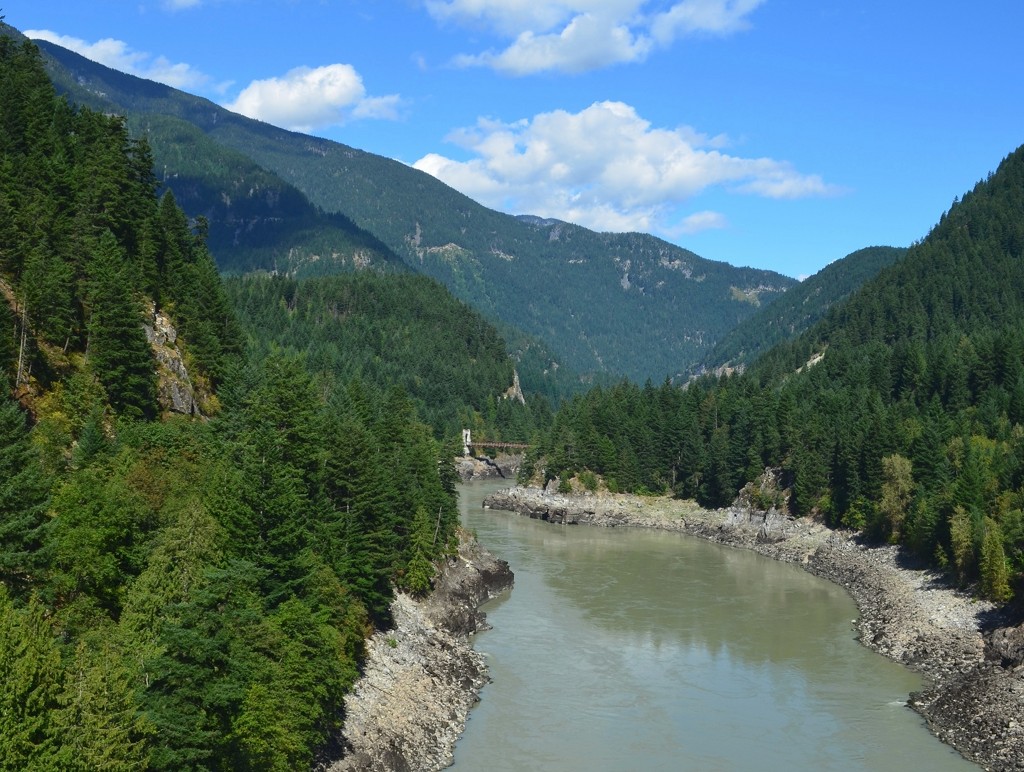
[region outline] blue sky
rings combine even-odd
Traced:
[[[419,167],[496,210],[561,218],[599,230],[650,232],[710,258],[802,277],[862,246],[908,244],[923,237],[950,204],[1024,141],[1024,4],[1019,0],[822,2],[818,0],[151,0],[26,0],[2,5],[7,22],[35,37],[45,37],[115,68],[164,82],[268,122],[322,136]]]

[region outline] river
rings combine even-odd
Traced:
[[[493,683],[486,686],[455,751],[454,770],[589,772],[635,770],[978,770],[928,733],[920,717],[904,705],[909,692],[921,687],[919,676],[858,644],[853,625],[858,610],[845,590],[794,567],[742,550],[718,546],[681,533],[552,525],[505,512],[482,509],[482,498],[506,482],[475,482],[461,487],[462,520],[494,554],[508,561],[515,574],[515,589],[484,607],[493,629],[476,636],[475,647],[486,654]]]

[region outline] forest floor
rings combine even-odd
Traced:
[[[1024,769],[1024,626],[1010,627],[1001,610],[952,586],[944,575],[911,562],[896,546],[867,546],[853,532],[833,530],[806,518],[793,518],[773,510],[766,512],[739,505],[719,510],[706,510],[691,501],[608,493],[561,495],[534,488],[516,487],[490,495],[484,505],[556,523],[665,529],[688,533],[722,544],[744,548],[800,566],[849,590],[861,613],[857,623],[860,640],[869,647],[925,675],[927,688],[909,696],[908,705],[920,713],[936,736],[982,767],[996,771]]]

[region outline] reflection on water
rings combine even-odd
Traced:
[[[462,487],[463,520],[494,553],[509,561],[516,576],[514,591],[485,607],[494,630],[479,635],[475,646],[488,655],[493,683],[486,687],[455,752],[455,770],[834,770],[976,769],[929,735],[918,717],[903,705],[908,693],[921,685],[917,676],[857,644],[854,638],[855,605],[844,591],[795,567],[674,533],[552,525],[479,507],[484,494],[505,484],[476,483]]]

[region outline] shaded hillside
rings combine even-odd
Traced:
[[[576,226],[534,218],[517,218],[486,209],[430,176],[397,162],[332,142],[278,129],[231,113],[206,100],[113,71],[51,44],[41,44],[53,61],[53,79],[71,93],[124,110],[132,117],[161,114],[192,123],[219,145],[242,155],[294,186],[325,212],[341,213],[382,241],[413,269],[437,278],[457,296],[486,314],[543,339],[573,370],[624,373],[638,379],[662,377],[698,361],[709,347],[762,304],[795,284],[794,280],[772,272],[740,268],[702,258],[686,250],[645,234],[600,234]],[[151,134],[155,155],[167,163],[169,176],[179,173],[163,135]],[[219,256],[222,269],[235,269],[227,254]],[[210,187],[225,186],[211,180]]]
[[[796,337],[819,321],[833,305],[845,299],[885,268],[902,258],[906,252],[905,248],[883,247],[871,247],[856,251],[830,264],[814,275],[800,283],[741,323],[719,340],[699,365],[697,373],[718,371],[723,368],[744,368],[776,344]]]
[[[400,261],[391,250],[342,214],[324,212],[292,185],[258,165],[252,159],[213,140],[188,119],[189,110],[165,112],[158,108],[180,98],[188,109],[202,110],[202,102],[167,87],[104,68],[102,87],[90,87],[90,80],[79,72],[54,65],[53,55],[65,55],[94,68],[99,66],[44,41],[37,42],[48,58],[49,72],[57,88],[75,102],[102,111],[125,113],[134,135],[148,137],[159,182],[174,192],[177,200],[191,217],[205,216],[209,226],[207,242],[223,271],[242,272],[253,270],[277,271],[299,276],[325,275],[368,266],[385,267],[400,265]]]
[[[380,269],[404,268],[399,258],[384,244],[340,214],[328,214],[311,204],[303,193],[245,157],[218,145],[192,124],[170,116],[133,114],[128,124],[138,136],[145,136],[155,150],[154,159],[162,184],[173,191],[180,205],[193,216],[203,215],[209,223],[208,244],[222,265],[234,272],[269,270],[296,276],[325,275],[373,266]]]
[[[863,530],[869,537],[904,544],[921,558],[947,568],[961,583],[977,582],[980,593],[996,600],[1008,599],[1024,572],[1024,146],[946,212],[927,237],[797,339],[771,349],[740,376],[698,379],[685,390],[621,385],[612,390],[596,390],[562,407],[538,460],[549,478],[591,470],[628,489],[667,489],[719,506],[732,501],[738,489],[760,477],[767,466],[778,470],[774,482],[748,489],[752,501],[760,507],[785,505],[795,514],[815,514],[830,523]]]

